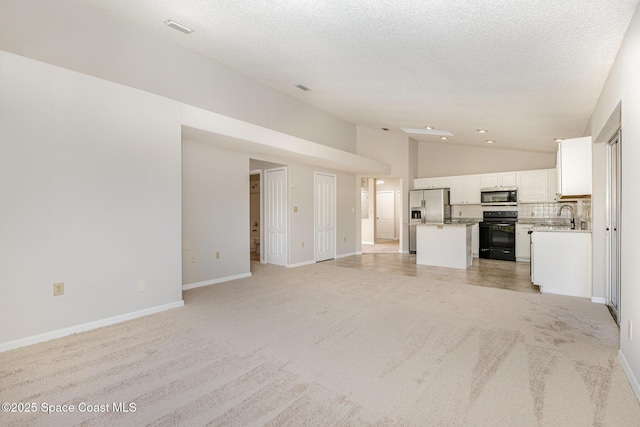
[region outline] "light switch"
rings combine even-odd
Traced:
[[[296,206],[294,206],[293,211],[297,213],[298,211],[298,207]]]

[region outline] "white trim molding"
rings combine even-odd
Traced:
[[[188,284],[182,286],[182,291],[211,285],[239,279],[249,277],[253,274],[250,272],[231,276],[199,282]]]
[[[620,362],[624,372],[634,392],[637,400],[640,402],[640,384],[634,374],[626,358],[620,349],[618,352],[618,358]]]
[[[592,303],[605,304],[607,304],[607,300],[606,298],[598,297],[592,297],[591,300]]]
[[[145,309],[125,314],[99,320],[57,330],[4,343],[0,344],[0,353],[11,350],[63,337],[77,333],[85,332],[91,330],[115,324],[153,314],[167,310],[184,306],[184,301],[180,300],[175,302]]]
[[[287,263],[286,268],[295,268],[307,265],[315,264],[317,262],[314,260],[308,260],[310,261],[305,261],[293,264],[288,264]]]

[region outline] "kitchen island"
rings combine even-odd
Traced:
[[[472,264],[472,228],[473,224],[465,223],[448,223],[444,224],[421,224],[416,226],[416,263],[422,265],[434,266],[461,269],[468,269]]]

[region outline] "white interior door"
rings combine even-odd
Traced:
[[[394,239],[395,221],[395,197],[393,191],[380,191],[376,193],[376,238],[383,239]]]
[[[286,168],[274,168],[265,171],[265,183],[264,187],[265,193],[265,233],[266,245],[262,245],[265,252],[265,263],[285,266],[287,262],[287,172]]]
[[[336,254],[336,176],[315,172],[315,258],[317,262],[335,258]]]

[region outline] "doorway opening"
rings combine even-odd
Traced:
[[[250,159],[249,170],[250,177],[249,184],[250,212],[249,220],[250,242],[250,260],[256,262],[280,265],[286,265],[287,259],[287,248],[286,231],[287,227],[286,204],[286,166],[284,165],[256,159]],[[269,181],[273,185],[268,185]]]
[[[249,194],[250,198],[250,247],[251,261],[261,261],[261,253],[260,249],[261,243],[261,226],[262,222],[261,215],[261,170],[252,170],[250,173]]]
[[[362,213],[361,224],[361,245],[363,254],[380,253],[400,253],[403,239],[403,211],[402,180],[397,178],[361,178]]]
[[[621,187],[621,131],[619,128],[614,135],[608,142],[606,146],[606,160],[607,172],[606,195],[606,216],[607,256],[606,260],[607,272],[607,304],[610,312],[618,325],[620,324],[620,313],[621,293],[620,272],[621,268],[620,259],[621,204],[622,200]]]

